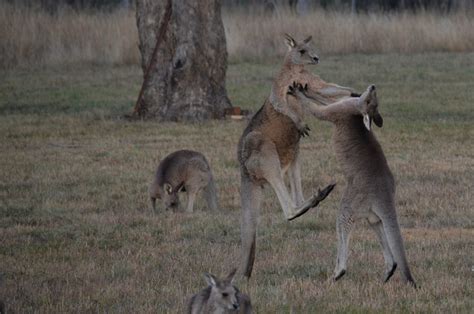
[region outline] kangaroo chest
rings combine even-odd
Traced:
[[[295,160],[298,153],[300,136],[295,124],[294,124],[292,120],[285,115],[274,110],[271,104],[266,104],[265,107],[266,118],[261,126],[260,130],[264,136],[273,142],[276,148],[282,168],[287,168],[291,162]]]

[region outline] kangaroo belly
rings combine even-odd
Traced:
[[[287,168],[296,158],[298,153],[300,136],[297,128],[293,121],[288,117],[274,110],[269,103],[267,113],[268,119],[262,127],[262,133],[270,140],[274,143],[280,162],[282,168]]]

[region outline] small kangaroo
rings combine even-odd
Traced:
[[[206,314],[217,313],[221,314],[234,313],[248,314],[252,313],[252,308],[250,299],[247,295],[242,293],[233,285],[233,280],[237,269],[233,269],[230,273],[224,280],[220,280],[211,274],[206,273],[205,278],[209,286],[193,296],[190,300],[188,306],[188,314]]]
[[[309,44],[312,38],[311,36],[300,42],[295,41],[290,35],[285,34],[285,42],[288,47],[288,51],[284,59],[284,63],[280,71],[273,81],[269,101],[276,110],[286,115],[296,124],[297,128],[302,136],[308,135],[309,128],[304,123],[302,117],[304,116],[303,111],[298,102],[287,98],[287,87],[295,81],[303,85],[307,84],[311,90],[315,93],[314,97],[329,103],[339,100],[345,97],[358,96],[351,88],[340,86],[336,84],[326,82],[319,77],[311,73],[305,69],[305,65],[315,65],[319,63],[320,58]]]
[[[162,199],[165,209],[175,209],[180,206],[178,192],[187,192],[187,204],[186,211],[190,213],[193,212],[194,201],[198,192],[204,188],[205,196],[208,206],[212,210],[218,210],[217,198],[214,180],[210,167],[206,159],[201,153],[189,150],[180,150],[170,154],[161,161],[156,172],[155,177],[149,188],[149,193],[153,209],[156,210],[156,199]]]
[[[399,264],[405,280],[415,287],[415,283],[406,260],[405,251],[395,208],[395,182],[382,149],[371,129],[373,121],[378,127],[382,127],[384,121],[378,110],[378,103],[375,86],[371,85],[360,97],[350,98],[325,106],[319,106],[320,102],[310,97],[311,93],[306,86],[294,83],[287,92],[294,96],[314,115],[319,119],[329,121],[334,124],[333,141],[337,158],[341,164],[347,183],[340,205],[340,210],[337,222],[338,245],[337,252],[337,260],[333,278],[338,281],[346,272],[346,264],[348,256],[349,238],[355,219],[366,218],[378,237],[383,250],[386,269],[384,283],[390,279]]]

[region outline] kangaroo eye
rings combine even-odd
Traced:
[[[305,49],[301,49],[299,52],[301,53],[299,54],[305,54],[306,52],[306,50]]]
[[[229,294],[227,293],[222,293],[223,298],[224,297],[228,297]]]

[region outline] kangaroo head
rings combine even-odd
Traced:
[[[178,193],[184,190],[184,182],[181,183],[174,187],[169,183],[165,182],[162,188],[163,190],[161,194],[161,198],[167,210],[168,209],[174,209],[178,208],[180,204],[179,199]]]
[[[319,58],[312,47],[309,44],[313,36],[310,36],[301,42],[299,43],[292,38],[289,34],[285,34],[285,42],[289,49],[286,58],[291,61],[291,63],[300,65],[313,64],[319,64]]]
[[[240,306],[238,295],[239,291],[232,283],[237,269],[233,269],[228,275],[225,279],[221,280],[217,278],[213,275],[208,273],[205,274],[205,278],[207,282],[211,287],[211,293],[209,299],[214,302],[216,307],[227,310],[238,310]]]
[[[370,85],[364,93],[360,97],[357,106],[359,110],[363,116],[363,121],[366,128],[370,131],[371,129],[371,125],[372,121],[379,127],[383,127],[383,119],[378,110],[378,101],[376,93],[376,89],[374,85]]]

